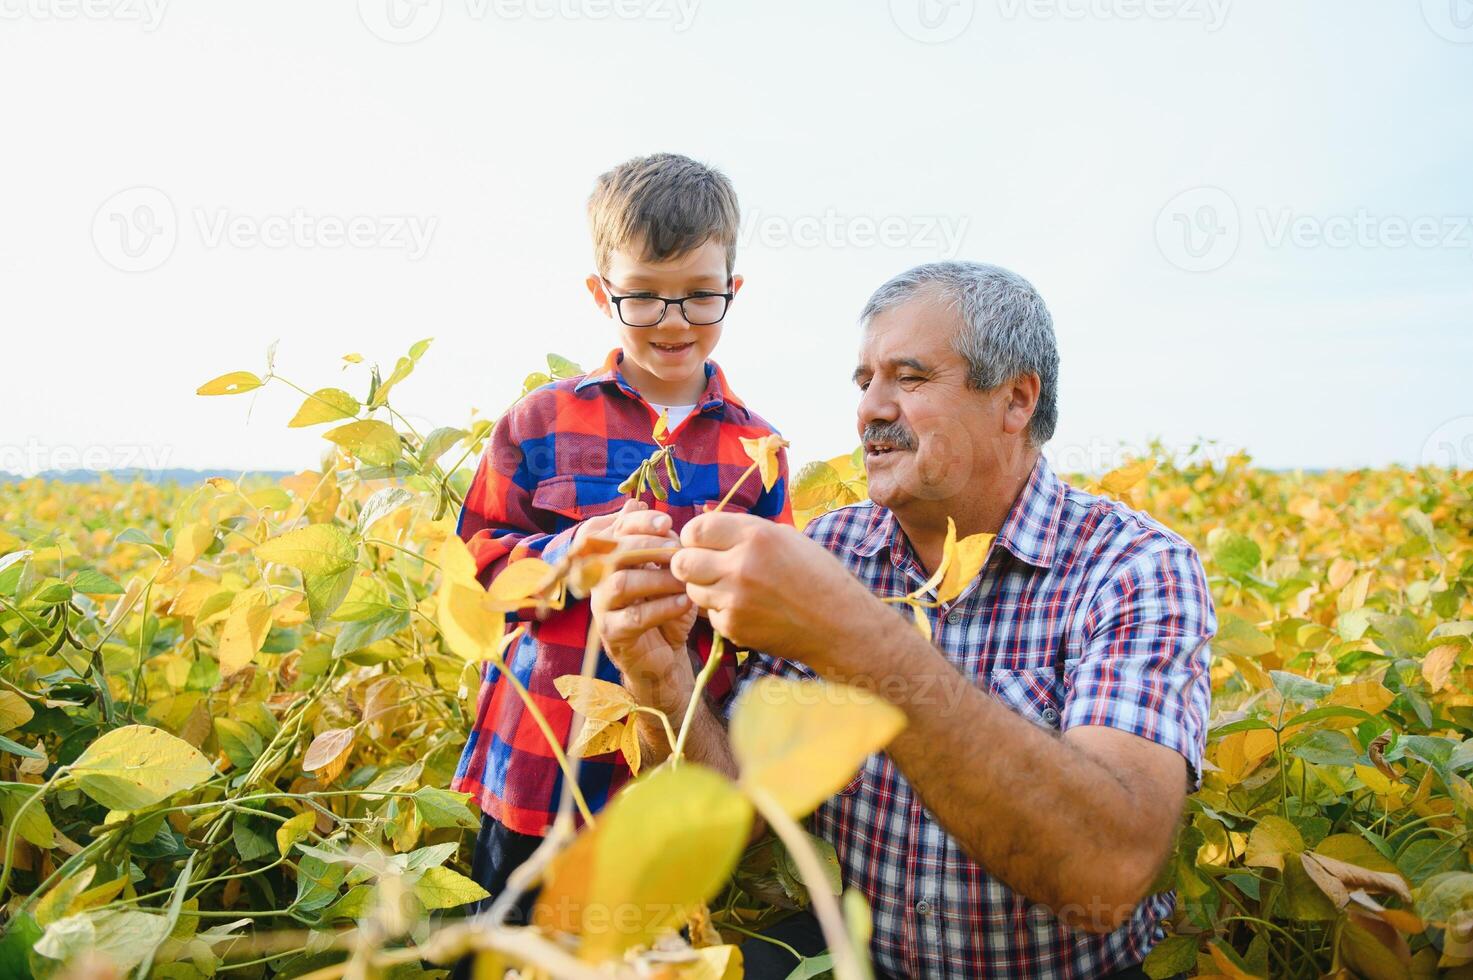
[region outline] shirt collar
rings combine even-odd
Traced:
[[[707,379],[706,388],[697,400],[695,412],[701,413],[729,404],[746,412],[746,406],[731,390],[721,368],[713,361],[707,361],[704,366]],[[588,374],[575,385],[575,391],[580,392],[591,385],[612,384],[629,397],[644,400],[640,394],[627,382],[619,368],[623,358],[622,348],[615,348],[609,354],[600,370]]]
[[[1064,500],[1064,487],[1041,454],[994,542],[1025,563],[1044,568],[1051,567],[1057,544],[1059,520]],[[898,522],[890,510],[876,507],[877,516],[869,530],[852,549],[856,555],[869,559],[888,547],[892,555],[906,555],[909,545]]]

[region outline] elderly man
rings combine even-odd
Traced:
[[[690,700],[694,678],[683,643],[695,605],[736,645],[766,652],[748,658],[739,687],[762,675],[813,676],[876,690],[904,712],[908,728],[814,815],[814,830],[834,845],[847,884],[864,891],[874,913],[872,952],[877,968],[892,975],[939,977],[1143,977],[1138,964],[1161,935],[1174,898],[1150,889],[1171,848],[1186,796],[1200,779],[1209,697],[1208,648],[1216,623],[1200,560],[1189,543],[1139,512],[1063,484],[1039,453],[1055,428],[1058,359],[1050,314],[1032,285],[1008,270],[972,263],[935,263],[910,270],[880,287],[864,309],[856,382],[871,500],[813,520],[804,534],[744,515],[710,514],[689,523],[670,567],[622,571],[596,590],[593,606],[611,653],[635,697],[680,718]],[[929,611],[931,641],[883,598],[906,595],[926,581],[942,559],[949,517],[963,536],[989,531],[997,535],[982,572],[956,600]],[[687,754],[715,768],[735,772],[719,708],[698,705]],[[636,546],[670,534],[663,515],[630,509],[617,519]],[[794,960],[779,947],[748,943],[749,976],[783,976]],[[783,923],[780,939],[806,954],[823,948],[811,919]],[[664,739],[652,725],[644,741],[657,757]]]

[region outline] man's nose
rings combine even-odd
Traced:
[[[889,386],[873,380],[862,392],[857,411],[858,429],[862,436],[864,429],[872,423],[887,423],[897,421],[899,417],[898,405],[893,396],[893,389]]]

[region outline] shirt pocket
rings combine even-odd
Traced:
[[[1063,684],[1054,665],[1019,669],[992,669],[989,674],[989,690],[993,696],[1022,717],[1042,727],[1059,730],[1063,707]]]
[[[618,490],[622,481],[600,477],[596,478],[569,474],[552,477],[539,483],[533,492],[532,503],[535,509],[555,514],[567,520],[559,522],[560,528],[593,517],[616,513],[628,498]]]

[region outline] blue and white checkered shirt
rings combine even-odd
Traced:
[[[1210,696],[1208,640],[1216,633],[1215,615],[1199,557],[1189,543],[1142,513],[1067,486],[1041,458],[1000,531],[982,572],[954,602],[929,611],[936,645],[961,672],[1023,718],[1061,732],[1083,724],[1115,727],[1169,747],[1187,759],[1193,784],[1200,784]],[[935,978],[1008,977],[1093,978],[1139,962],[1162,935],[1161,923],[1172,912],[1174,892],[1145,899],[1125,925],[1105,936],[1068,929],[1045,907],[1029,902],[970,859],[927,810],[888,755],[869,757],[852,783],[814,813],[814,832],[835,845],[846,883],[863,891],[874,913],[873,955],[878,966],[891,974]],[[810,523],[805,532],[841,559],[879,597],[906,595],[928,578],[891,512],[868,501],[827,514]],[[744,665],[737,690],[762,675],[813,676],[803,666],[754,653]]]

